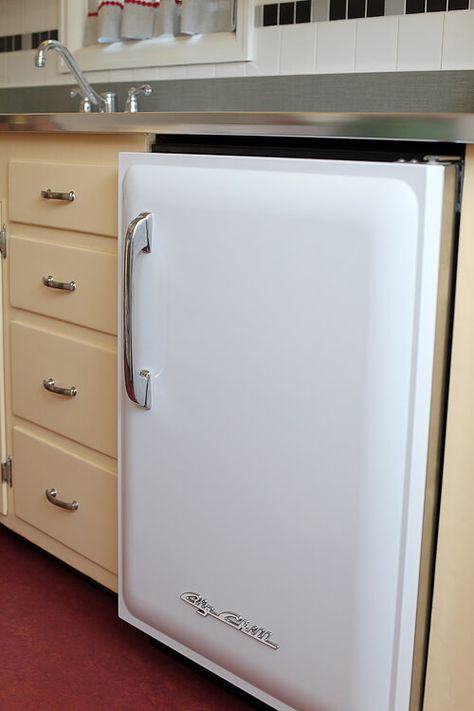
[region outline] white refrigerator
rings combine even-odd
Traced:
[[[306,711],[409,711],[417,626],[424,616],[419,590],[428,585],[422,563],[422,535],[429,536],[430,505],[425,505],[428,478],[439,469],[438,448],[443,409],[444,365],[454,218],[454,168],[446,165],[218,155],[122,154],[120,158],[120,524],[119,599],[120,617],[276,709]]]

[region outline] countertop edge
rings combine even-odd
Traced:
[[[224,112],[174,113],[161,112],[129,114],[119,113],[107,114],[52,113],[48,114],[0,114],[0,133],[18,132],[27,133],[145,134],[231,135],[238,136],[274,136],[380,140],[399,140],[437,142],[474,143],[474,114],[360,113],[288,113]]]

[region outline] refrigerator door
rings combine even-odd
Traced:
[[[447,170],[443,166],[220,156],[122,154],[120,164],[122,250],[125,254],[125,332],[126,370],[140,391],[135,399],[121,381],[120,514],[120,616],[278,709],[305,711],[407,711],[409,705],[432,394],[438,294]]]

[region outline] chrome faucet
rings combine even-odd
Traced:
[[[145,84],[138,87],[131,87],[128,91],[128,93],[124,111],[128,113],[135,113],[139,111],[138,104],[138,96],[141,94],[148,96],[152,93],[152,88],[149,84]]]
[[[85,78],[71,52],[62,44],[56,40],[45,40],[39,45],[35,55],[34,62],[36,67],[41,68],[45,66],[47,53],[52,50],[56,51],[62,58],[77,82],[78,89],[71,92],[71,96],[78,94],[82,97],[80,107],[81,112],[91,112],[93,105],[101,112],[115,112],[116,95],[112,92],[105,92],[99,95]]]

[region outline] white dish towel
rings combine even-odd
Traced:
[[[160,4],[156,11],[153,35],[157,37],[159,36],[170,35],[176,36],[180,34],[181,2],[176,2],[176,0],[160,0]]]
[[[95,3],[97,12],[96,37],[96,42],[103,43],[112,43],[120,40],[121,25],[123,8],[123,1],[106,1]],[[89,0],[89,7],[91,5]]]
[[[121,22],[123,6],[123,2],[97,2],[97,0],[88,0],[88,12],[85,26],[84,37],[84,47],[96,43],[108,43],[118,41],[120,37]]]
[[[97,43],[110,43],[125,40],[141,40],[165,35],[176,36],[181,34],[192,35],[219,32],[233,32],[235,28],[235,14],[236,0],[88,0],[88,11],[84,39],[85,46]]]
[[[152,38],[156,11],[160,3],[148,0],[125,0],[124,3],[121,32],[121,36],[126,39],[133,39],[138,40]]]
[[[235,30],[235,0],[182,0],[181,23],[181,32],[184,34],[204,34],[216,32],[231,32]]]
[[[98,32],[98,9],[96,0],[88,0],[88,12],[85,25],[84,36],[83,42],[84,46],[88,46],[97,42]]]

